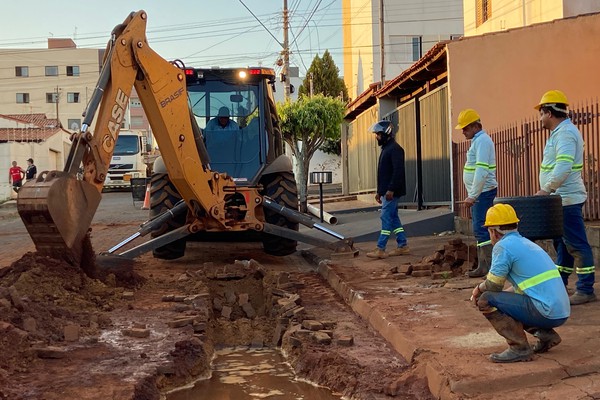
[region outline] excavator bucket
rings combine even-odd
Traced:
[[[87,233],[96,210],[100,202],[101,195],[96,187],[89,183],[78,179],[74,176],[65,172],[57,171],[43,172],[35,181],[28,182],[18,191],[17,209],[22,220],[39,253],[55,258],[64,259],[73,264],[80,264],[83,249],[83,241]]]

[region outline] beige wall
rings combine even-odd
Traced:
[[[464,36],[473,36],[515,28],[572,16],[600,11],[600,1],[596,0],[489,0],[491,7],[491,18],[477,27],[476,6],[482,0],[463,0],[464,16]]]
[[[58,86],[60,95],[58,106],[58,111],[61,122],[66,129],[70,128],[67,123],[69,119],[82,119],[81,115],[95,87],[99,74],[99,49],[79,49],[67,48],[65,49],[0,49],[0,114],[14,114],[45,113],[48,118],[56,118],[56,103],[46,103],[46,93],[55,92]],[[29,70],[29,77],[15,77],[15,66],[27,66]],[[16,93],[29,93],[30,100],[29,104],[17,104],[16,99]],[[58,66],[59,76],[45,76],[45,66]],[[66,76],[66,66],[79,66],[80,76]],[[67,103],[68,92],[79,93],[79,103]]]
[[[448,44],[448,59],[451,119],[451,127],[455,126],[458,113],[465,108],[474,108],[479,111],[485,129],[493,129],[500,125],[536,115],[534,108],[545,91],[555,89],[563,90],[572,105],[598,96],[600,85],[600,76],[597,72],[600,59],[600,14],[552,22],[504,32],[468,38]],[[464,140],[461,133],[453,130],[453,140],[458,141]]]
[[[430,49],[438,42],[462,35],[462,14],[462,0],[451,0],[431,3],[420,0],[384,0],[384,66],[385,81],[391,80],[408,68],[417,60],[413,59],[412,37],[421,37],[421,56]],[[380,33],[379,28],[379,0],[343,0],[342,10],[344,58],[344,79],[351,98],[355,98],[367,89],[370,84],[381,81]]]

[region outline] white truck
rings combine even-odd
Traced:
[[[147,163],[149,154],[147,134],[145,130],[121,130],[116,143],[105,182],[104,187],[107,190],[116,190],[131,189],[131,178],[147,178]]]

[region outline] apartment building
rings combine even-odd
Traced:
[[[419,59],[438,42],[459,37],[463,35],[463,0],[447,0],[432,2],[416,0],[342,0],[343,51],[344,55],[344,79],[351,98],[355,98],[369,88],[369,84],[393,79]]]
[[[464,36],[473,36],[515,28],[589,13],[600,12],[600,1],[596,0],[463,0],[464,10]]]

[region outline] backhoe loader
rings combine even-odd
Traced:
[[[39,253],[79,264],[89,238],[91,222],[98,206],[117,139],[133,87],[137,92],[161,153],[154,165],[151,183],[151,219],[135,234],[110,250],[110,254],[137,237],[152,233],[152,240],[118,255],[129,259],[152,250],[155,257],[170,259],[181,257],[185,250],[185,240],[201,232],[229,233],[235,235],[250,231],[260,233],[266,253],[284,255],[295,252],[297,240],[320,245],[325,243],[297,232],[299,222],[335,236],[342,245],[324,244],[335,249],[352,247],[352,241],[325,229],[297,211],[297,192],[290,159],[283,154],[283,144],[273,98],[275,73],[269,68],[207,69],[186,68],[181,61],[167,62],[150,48],[145,37],[147,16],[144,10],[132,13],[111,32],[98,82],[85,112],[81,130],[72,136],[72,145],[63,171],[44,171],[35,181],[27,182],[18,193],[17,209]],[[228,113],[230,120],[229,129],[209,123],[211,119]],[[95,115],[97,117],[93,134],[90,128]]]

